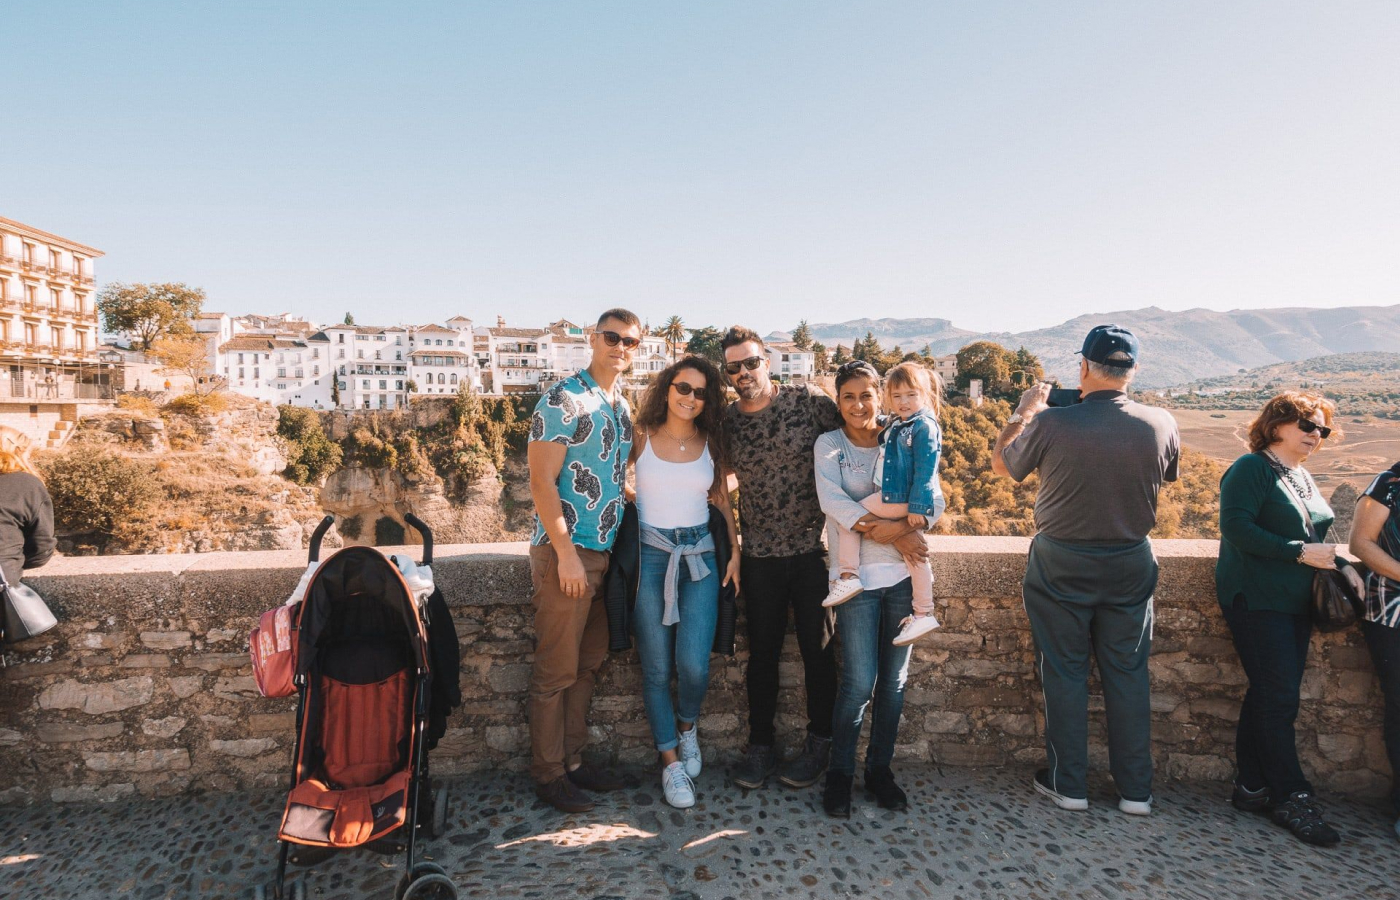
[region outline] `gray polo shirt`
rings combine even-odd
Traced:
[[[1176,423],[1168,411],[1139,404],[1120,391],[1096,391],[1074,406],[1050,408],[1038,413],[1020,435],[1004,448],[1003,461],[1018,483],[1038,469],[1040,481],[1035,510],[1037,531],[1055,539],[1073,542],[1129,543],[1143,540],[1155,525],[1157,497],[1162,483],[1178,478],[1180,439]]]

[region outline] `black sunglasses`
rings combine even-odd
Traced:
[[[620,342],[625,349],[632,350],[636,349],[641,342],[640,339],[621,335],[615,332],[606,330],[595,332],[601,336],[608,346],[617,346]]]
[[[693,392],[698,400],[704,400],[703,393],[704,387],[697,388],[689,383],[684,382],[674,381],[671,385],[681,396],[690,396]]]
[[[1333,431],[1329,426],[1320,426],[1315,422],[1310,419],[1300,419],[1296,423],[1300,430],[1306,433],[1318,432],[1321,439],[1327,440]]]
[[[766,361],[765,357],[758,356],[754,356],[738,361],[726,362],[724,366],[726,373],[733,375],[737,375],[741,370],[741,368],[745,368],[751,371],[756,369]]]

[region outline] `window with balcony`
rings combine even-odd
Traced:
[[[48,265],[56,270],[60,268],[61,264],[61,253],[55,250],[51,249],[49,251],[49,260]]]
[[[22,242],[22,261],[27,264],[33,264],[35,260],[35,245],[27,242]]]
[[[286,378],[286,367],[278,367],[277,372],[277,378]]]
[[[304,377],[304,369],[300,368],[295,369],[294,377],[300,379]]]

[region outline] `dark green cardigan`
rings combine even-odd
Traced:
[[[1270,610],[1298,615],[1306,614],[1315,568],[1296,562],[1302,546],[1309,538],[1298,501],[1262,455],[1251,453],[1236,459],[1221,480],[1220,513],[1221,542],[1216,569],[1217,598],[1223,608],[1231,607],[1236,596],[1242,594],[1250,610]],[[1323,541],[1335,515],[1318,490],[1307,504],[1313,526]]]

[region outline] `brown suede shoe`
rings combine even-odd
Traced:
[[[561,812],[580,813],[592,810],[595,805],[591,798],[568,778],[562,776],[546,784],[536,784],[535,790],[538,797]]]
[[[567,770],[567,778],[575,785],[589,791],[602,792],[620,790],[624,788],[625,784],[619,775],[612,770],[585,761],[577,769]]]

